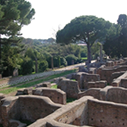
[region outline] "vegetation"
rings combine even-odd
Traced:
[[[119,17],[117,21],[117,32],[113,34],[115,35],[110,35],[110,37],[106,39],[106,42],[104,44],[104,49],[107,55],[109,55],[111,57],[118,57],[118,58],[122,56],[126,57],[127,55],[127,49],[126,51],[127,45],[127,15],[123,14],[122,14],[120,15],[119,16]]]
[[[53,85],[51,88],[57,89],[57,85]]]
[[[33,18],[34,13],[35,15],[35,11],[32,7],[31,9],[31,5],[28,1],[22,0],[14,1],[16,0],[0,0],[0,36],[3,35],[6,37],[4,38],[0,38],[0,72],[3,72],[5,70],[6,73],[8,70],[9,75],[11,74],[12,70],[13,69],[17,67],[19,60],[18,62],[18,57],[15,56],[17,55],[19,51],[18,51],[16,55],[15,54],[16,48],[12,48],[13,46],[18,47],[17,43],[22,41],[19,35],[21,35],[20,32],[20,31],[24,24],[25,25],[31,24],[30,23]],[[4,56],[5,51],[9,46],[10,51],[11,50],[12,50],[11,54],[7,54],[7,59],[5,59],[5,54]],[[15,60],[14,60],[15,58],[17,59]],[[13,59],[14,61],[13,63]],[[6,47],[7,45],[7,48]]]
[[[87,60],[90,64],[91,59],[96,59],[100,54],[99,49],[100,51],[100,44],[104,44],[104,49],[103,53],[105,53],[113,57],[119,57],[127,55],[127,49],[126,51],[127,43],[127,16],[123,14],[119,15],[118,22],[117,24],[113,24],[101,18],[94,16],[81,16],[74,19],[69,23],[61,30],[58,31],[56,35],[56,40],[52,38],[47,39],[29,39],[31,38],[25,39],[20,37],[20,31],[23,26],[30,24],[31,20],[32,20],[35,13],[35,9],[31,8],[31,4],[27,1],[23,0],[19,0],[18,2],[14,0],[0,0],[0,35],[4,35],[6,37],[0,39],[0,72],[3,77],[12,76],[15,69],[18,69],[20,75],[25,75],[34,73],[43,72],[50,69],[62,67],[83,62]],[[78,44],[84,44],[87,46],[81,46]]]
[[[59,43],[63,43],[67,44],[72,43],[77,43],[75,42],[79,41],[83,42],[87,44],[88,58],[88,63],[91,63],[91,47],[95,41],[104,41],[108,35],[108,34],[112,33],[112,30],[116,30],[115,28],[115,24],[113,24],[109,22],[104,20],[104,19],[93,16],[81,16],[74,19],[69,23],[61,30],[58,31],[56,37],[56,42]]]
[[[75,101],[77,99],[71,98],[67,98],[67,103],[69,103]]]
[[[76,72],[76,70],[69,70],[71,71],[66,71],[61,73],[52,75],[47,77],[46,78],[31,82],[25,83],[25,84],[12,87],[11,86],[7,89],[3,90],[1,88],[0,93],[9,94],[9,93],[17,91],[19,89],[27,87],[30,87],[42,82],[51,80],[52,79],[66,75],[72,73]]]

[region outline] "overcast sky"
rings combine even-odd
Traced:
[[[127,0],[26,0],[29,1],[31,3],[33,8],[35,9],[36,13],[34,17],[35,19],[28,25],[23,27],[21,31],[22,34],[23,32],[23,37],[27,38],[40,39],[46,39],[51,37],[55,37],[55,35],[56,31],[60,28],[61,29],[74,18],[83,15],[92,15],[103,18],[113,23],[117,23],[117,21],[119,14],[127,14]]]

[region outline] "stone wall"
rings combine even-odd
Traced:
[[[126,121],[127,115],[127,107],[125,104],[121,104],[103,101],[100,101],[91,97],[86,96],[69,104],[64,106],[61,108],[55,111],[55,112],[48,116],[43,119],[40,119],[35,122],[28,127],[32,127],[72,127],[80,127],[78,126],[87,127],[126,127],[127,125],[127,119]]]
[[[125,79],[121,79],[119,86],[122,87],[127,88],[127,78],[123,78]]]
[[[53,103],[49,98],[45,97],[30,95],[20,95],[22,96],[12,97],[7,97],[1,100],[2,123],[4,127],[10,127],[9,125],[9,121],[10,119],[17,120],[27,120],[31,122],[33,122],[40,118],[43,118],[52,113],[59,108],[63,106],[62,105]]]
[[[127,78],[127,70],[125,73],[113,81],[111,85],[114,86],[120,86],[121,79]]]
[[[116,72],[112,73],[111,77],[111,81],[112,81],[125,73],[125,71],[119,71],[121,72]]]
[[[114,87],[116,88],[112,88],[108,89],[106,97],[106,101],[110,101],[114,102],[119,103],[127,104],[127,89],[119,87]]]
[[[92,96],[97,99],[100,99],[100,90],[102,89],[98,88],[91,88],[85,91],[86,92],[81,92],[78,94],[78,98],[80,98],[84,96]]]
[[[101,81],[102,80],[106,80],[109,84],[111,84],[113,79],[112,75],[114,72],[118,72],[125,71],[127,70],[127,65],[117,65],[119,66],[109,67],[99,68],[97,72],[97,74],[101,75],[100,76]]]
[[[99,74],[91,74],[85,73],[87,74],[82,74],[82,81],[84,88],[84,89],[88,89],[88,87],[87,83],[90,81],[99,81],[100,79],[100,78]]]
[[[99,80],[101,81],[94,81],[96,82],[91,81],[93,82],[88,82],[87,85],[88,90],[90,88],[102,88],[106,87],[107,83],[107,81]]]
[[[88,108],[89,120],[88,124],[92,126],[99,127],[126,127],[127,125],[127,119],[126,121],[127,115],[127,106],[123,104],[119,104],[110,102],[107,102],[95,100],[93,99],[94,100],[90,100],[92,99],[88,100]]]
[[[79,72],[77,73],[73,73],[71,78],[76,80],[78,83],[80,89],[83,89],[85,87],[83,85],[85,84],[81,81],[83,81],[82,77],[83,79],[82,75],[84,74],[88,74],[84,72]]]
[[[103,88],[105,89],[95,88],[91,88],[86,91],[82,92],[81,91],[78,95],[78,98],[80,98],[84,96],[92,96],[97,99],[101,100],[114,102],[119,103],[127,104],[127,90],[126,88],[118,87],[106,86],[108,87]]]
[[[58,88],[65,92],[67,96],[67,98],[77,98],[78,96],[78,94],[80,91],[78,84],[78,82],[77,81],[73,81],[68,79],[63,79],[65,80],[61,80],[59,83],[57,88]]]
[[[41,119],[30,125],[29,127],[57,127],[55,126],[60,127],[80,127],[78,126],[87,127],[91,127],[93,126],[88,126],[88,110],[87,101],[88,99],[92,99],[92,97],[87,97],[89,96],[81,98],[80,99],[66,105],[65,105],[61,108],[57,110],[52,114],[48,116],[43,119]]]
[[[24,88],[17,90],[16,96],[19,95],[32,95],[32,93],[33,87],[28,87],[30,88]]]
[[[5,98],[5,94],[4,96],[1,92],[0,94],[0,125],[2,122],[2,116],[1,105],[2,105],[1,102],[2,99]]]
[[[43,88],[37,88],[34,90],[33,91],[33,95],[45,96],[50,98],[53,102],[61,104],[66,104],[66,93],[63,91],[59,89],[55,89],[47,88],[41,87]]]

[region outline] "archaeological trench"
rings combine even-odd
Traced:
[[[18,90],[15,96],[6,97],[2,94],[0,94],[0,123],[5,127],[54,127],[110,127],[127,127],[127,58],[117,60],[112,60],[105,62],[95,62],[90,65],[89,71],[83,66],[79,68],[79,72],[71,74],[67,76],[54,79],[54,81],[57,85],[57,89],[49,88],[53,85],[49,82],[44,82],[36,85],[36,88],[34,89],[31,87]],[[67,98],[72,98],[76,100],[70,103],[67,103]],[[27,125],[26,121],[31,124]]]

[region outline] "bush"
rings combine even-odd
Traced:
[[[72,54],[71,54],[67,56],[66,55],[66,59],[69,66],[70,65],[75,64],[78,58]]]
[[[88,55],[84,52],[81,52],[81,57],[86,57]]]
[[[48,62],[45,60],[44,60],[40,62],[39,67],[39,71],[42,72],[46,70],[47,70],[48,66]]]
[[[21,73],[22,75],[31,74],[33,69],[33,62],[29,57],[25,57],[22,64],[21,65]]]
[[[67,66],[67,62],[65,58],[63,57],[60,58],[61,64],[61,65],[66,66]]]
[[[76,63],[81,63],[85,61],[81,58],[80,58],[78,59],[77,59]]]

